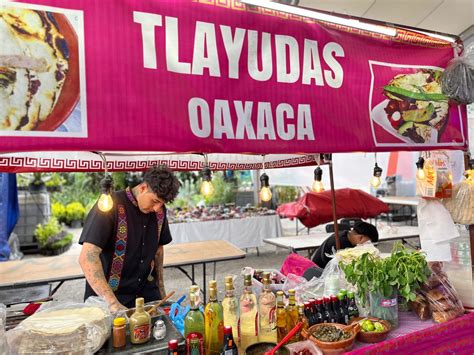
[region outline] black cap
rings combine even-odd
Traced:
[[[370,238],[373,243],[377,242],[379,238],[379,235],[377,230],[375,226],[369,223],[365,222],[359,222],[354,225],[354,231],[358,233],[359,234],[364,235]]]

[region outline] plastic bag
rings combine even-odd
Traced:
[[[35,314],[24,320],[15,328],[7,332],[7,337],[10,348],[11,354],[63,354],[74,355],[96,353],[110,336],[112,322],[110,313],[106,302],[98,297],[91,297],[84,303],[60,302],[51,302],[43,304]]]
[[[15,233],[11,233],[8,242],[10,250],[10,253],[9,260],[18,260],[22,259],[24,255],[20,250],[20,242],[17,234]]]
[[[432,274],[419,290],[417,296],[417,303],[411,305],[412,307],[421,319],[426,318],[426,314],[421,312],[419,304],[423,305],[423,302],[428,302],[433,320],[438,323],[446,322],[464,314],[464,308],[456,291],[449,280],[447,274],[442,271],[443,264],[440,262],[429,263]]]
[[[289,290],[294,289],[300,285],[306,283],[307,281],[306,279],[300,276],[289,273],[286,277],[286,279],[282,289],[285,293]]]
[[[302,276],[306,270],[312,267],[317,267],[317,265],[312,261],[302,256],[295,253],[290,253],[285,259],[280,270],[282,274],[287,275],[291,273],[298,276]]]
[[[302,283],[294,288],[296,293],[296,299],[298,303],[303,303],[312,299],[323,297],[324,289],[324,279],[315,277],[310,280]]]
[[[6,312],[6,307],[4,304],[0,303],[0,354],[8,354],[9,350],[5,331],[6,321],[6,316],[7,310]]]
[[[442,91],[445,95],[459,103],[464,104],[471,104],[474,100],[474,44],[471,44],[464,52],[462,56],[452,59],[449,63],[445,71],[442,73],[441,78]]]
[[[322,355],[323,353],[313,342],[309,340],[304,340],[306,341],[302,341],[286,345],[290,352],[290,355]]]
[[[336,295],[341,288],[346,288],[347,283],[345,279],[343,271],[339,268],[339,261],[337,257],[334,257],[325,267],[321,277],[324,281],[324,296]]]
[[[474,184],[466,179],[453,187],[453,196],[451,199],[445,200],[445,206],[450,213],[453,219],[456,223],[469,225],[474,223]]]

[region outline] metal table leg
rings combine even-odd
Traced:
[[[203,302],[205,303],[207,299],[206,296],[206,287],[207,289],[206,282],[206,263],[203,263],[203,285],[202,290],[204,299]]]

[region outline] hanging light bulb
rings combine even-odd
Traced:
[[[265,202],[270,201],[272,197],[272,194],[269,185],[269,178],[267,174],[265,173],[263,173],[260,177],[261,186],[260,195],[261,200]]]
[[[314,180],[312,186],[312,191],[318,193],[324,191],[324,187],[322,181],[322,176],[323,172],[321,168],[318,165],[314,171]]]
[[[200,191],[203,196],[207,197],[211,196],[214,192],[214,188],[212,184],[212,174],[211,169],[207,166],[205,166],[202,170],[203,180]]]
[[[379,167],[377,163],[376,162],[374,168],[373,172],[373,176],[371,180],[371,185],[375,188],[379,187],[381,184],[381,175],[383,170]]]
[[[100,196],[97,204],[100,211],[105,212],[107,212],[111,210],[113,206],[113,201],[111,196],[111,192],[113,185],[113,181],[111,177],[111,176],[106,174],[106,176],[101,180],[100,185],[101,196]]]
[[[417,173],[416,175],[419,180],[424,180],[425,176],[424,169],[424,165],[425,159],[420,156],[417,162],[416,161]]]

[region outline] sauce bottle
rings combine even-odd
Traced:
[[[149,341],[151,332],[151,318],[149,314],[144,310],[144,298],[136,298],[136,310],[132,315],[129,320],[130,336],[130,340],[132,344],[141,344]]]
[[[116,348],[120,348],[125,346],[126,344],[126,323],[125,318],[121,317],[119,317],[114,319],[113,324],[113,347]]]

